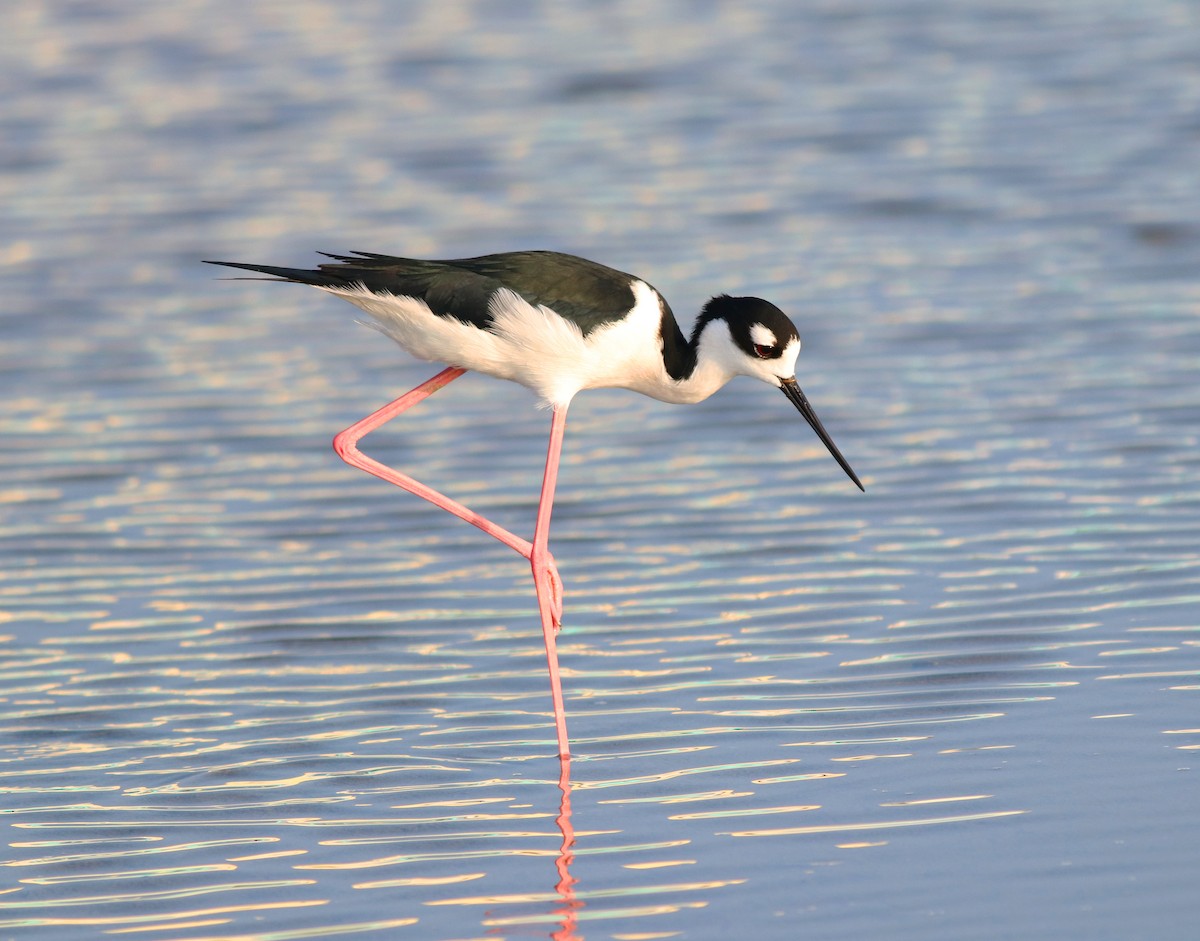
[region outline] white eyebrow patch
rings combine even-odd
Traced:
[[[760,323],[753,323],[750,329],[750,336],[753,343],[757,346],[774,347],[777,342],[775,334],[768,328]]]

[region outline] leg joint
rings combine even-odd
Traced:
[[[333,439],[333,448],[340,458],[348,463],[353,463],[354,458],[360,453],[357,447],[358,436],[351,434],[351,429],[346,429],[336,435]]]

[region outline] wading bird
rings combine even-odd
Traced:
[[[751,376],[783,391],[857,487],[863,486],[828,434],[794,378],[801,341],[791,320],[773,304],[755,297],[716,296],[704,306],[688,338],[683,335],[665,299],[645,280],[579,257],[548,251],[521,251],[454,260],[421,260],[358,252],[306,269],[228,262],[209,263],[261,273],[282,281],[310,285],[347,301],[371,315],[373,325],[417,358],[449,364],[444,371],[335,436],[334,448],[345,461],[421,497],[467,521],[523,555],[531,564],[545,641],[560,756],[569,756],[555,638],[562,616],[562,583],[548,548],[549,527],[567,410],[575,394],[586,388],[623,387],[666,402],[687,404],[704,400],[737,375]],[[514,381],[531,389],[552,411],[549,445],[532,543],[521,538],[439,492],[361,453],[358,440],[470,370]]]

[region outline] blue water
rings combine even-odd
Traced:
[[[42,4],[9,11],[0,77],[0,640],[0,938],[296,939],[329,937],[618,939],[1153,939],[1188,936],[1198,921],[1200,612],[1200,80],[1197,8],[1178,2],[546,3]],[[856,491],[782,397],[747,379],[688,409],[616,392],[586,393],[572,407],[552,543],[568,591],[560,651],[574,756],[565,776],[556,757],[540,632],[526,563],[458,521],[337,461],[332,434],[431,374],[331,299],[297,287],[221,281],[201,257],[303,266],[320,250],[456,256],[523,248],[572,251],[647,277],[686,320],[714,292],[763,294],[794,315],[804,339],[799,380],[868,490]],[[521,388],[469,375],[370,439],[366,448],[524,534],[530,531],[549,418]]]

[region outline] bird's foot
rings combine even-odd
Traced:
[[[548,555],[541,561],[530,560],[540,608],[548,608],[555,634],[561,628],[563,608],[563,584],[552,556]]]

